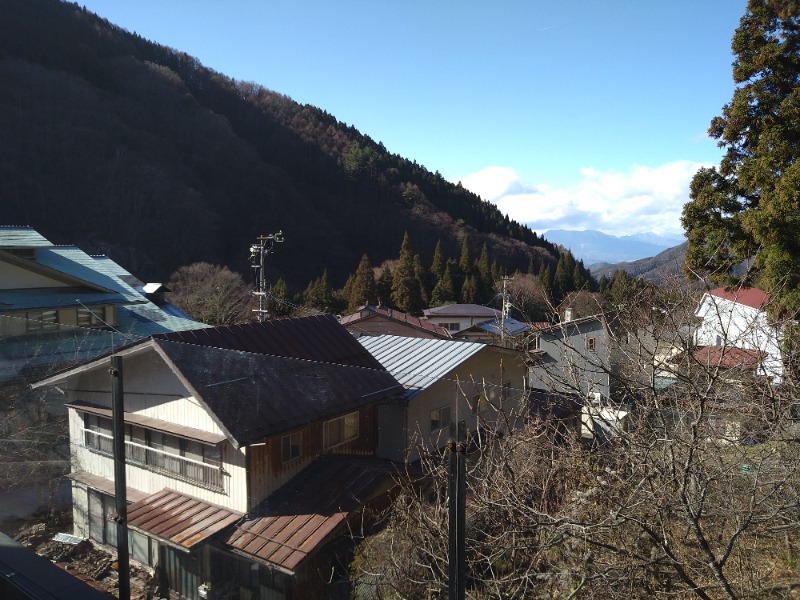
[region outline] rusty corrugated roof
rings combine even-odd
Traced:
[[[153,335],[154,339],[177,341],[190,344],[268,355],[297,358],[329,363],[376,368],[381,368],[377,362],[332,315],[315,315],[305,317],[270,320],[262,323],[251,323]]]
[[[308,556],[335,537],[348,518],[398,472],[398,465],[390,461],[376,458],[326,455],[319,458],[271,496],[260,509],[265,515],[241,521],[224,542],[234,550],[293,571]]]
[[[156,538],[174,547],[189,551],[242,518],[242,514],[166,488],[130,505],[127,512],[129,527]]]

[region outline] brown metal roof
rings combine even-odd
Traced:
[[[190,551],[242,518],[242,514],[166,488],[128,506],[128,523],[130,527],[180,549]]]
[[[80,482],[95,490],[99,491],[107,495],[114,497],[116,493],[114,481],[83,471],[73,471],[67,475],[72,480]],[[147,494],[130,487],[126,487],[126,498],[128,502],[135,502],[146,498]]]
[[[155,339],[153,343],[214,415],[236,445],[240,446],[262,441],[273,435],[318,421],[329,419],[403,393],[403,387],[370,356],[378,367],[374,369],[229,350]],[[348,332],[336,323],[351,341],[368,353]]]
[[[138,425],[147,428],[172,434],[180,437],[214,445],[226,439],[225,435],[206,431],[183,425],[150,417],[136,413],[124,412],[124,423]],[[69,403],[64,406],[80,411],[105,417],[111,419],[112,413],[111,409],[83,403]]]
[[[228,546],[237,551],[292,571],[310,554],[335,537],[348,518],[387,483],[397,471],[397,464],[377,458],[323,455],[266,500],[261,508],[265,516],[247,519],[238,524],[225,541]]]
[[[355,313],[344,317],[339,322],[345,326],[353,326],[362,320],[381,316],[389,320],[405,324],[410,327],[426,331],[438,337],[449,339],[451,336],[448,330],[443,327],[428,320],[413,316],[403,312],[380,305],[379,306],[365,305]]]
[[[374,359],[332,315],[315,315],[306,317],[270,320],[262,323],[252,323],[153,335],[154,339],[174,341],[197,345],[268,355],[288,357],[338,364],[376,368],[381,366]]]

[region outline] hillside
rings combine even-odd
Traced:
[[[616,270],[623,270],[633,277],[641,277],[648,281],[658,284],[665,282],[681,274],[686,250],[687,241],[679,245],[661,252],[655,256],[634,261],[611,264],[601,263],[590,265],[589,269],[595,278],[599,278],[604,275],[610,278]]]
[[[391,153],[381,144],[318,108],[301,104],[251,82],[236,81],[201,65],[196,59],[116,27],[75,4],[49,0],[4,0],[0,5],[0,223],[31,225],[56,243],[74,243],[91,252],[106,253],[145,280],[164,280],[179,266],[204,259],[246,272],[249,245],[261,234],[283,230],[286,241],[269,260],[269,278],[283,277],[291,287],[300,288],[327,268],[332,285],[341,285],[365,252],[373,265],[397,256],[404,232],[408,231],[413,249],[428,265],[438,238],[447,256],[458,256],[462,236],[467,233],[476,256],[486,241],[491,259],[509,271],[557,263],[557,247],[505,216],[490,203],[411,160]]]

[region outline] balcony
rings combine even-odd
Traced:
[[[126,440],[125,445],[125,456],[127,464],[138,467],[195,485],[216,492],[227,493],[226,485],[227,475],[222,467],[205,463],[172,453]],[[93,430],[84,429],[84,446],[89,450],[108,457],[113,457],[113,436]]]

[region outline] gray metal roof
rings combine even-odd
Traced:
[[[477,317],[489,319],[497,318],[499,319],[501,315],[501,311],[485,306],[473,304],[451,304],[428,309],[423,311],[426,317]]]
[[[415,338],[387,335],[373,337],[362,337],[357,339],[408,391],[404,397],[408,399],[430,386],[470,358],[489,346],[477,342]]]

